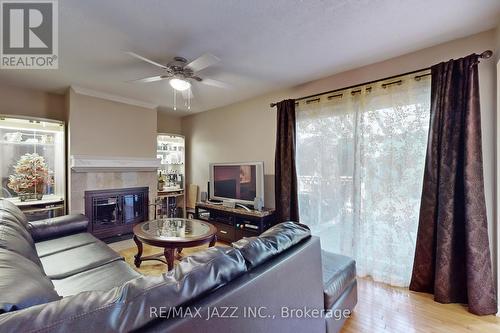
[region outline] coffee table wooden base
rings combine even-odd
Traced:
[[[139,268],[142,262],[145,261],[154,260],[159,261],[167,265],[169,271],[173,269],[175,260],[176,254],[180,254],[183,248],[178,248],[164,247],[164,252],[162,255],[161,253],[147,256],[143,257],[142,255],[143,251],[143,243],[138,237],[134,235],[133,239],[137,246],[138,251],[134,258],[134,263],[137,268]],[[209,242],[209,247],[213,247],[218,239],[215,234]],[[164,256],[165,260],[162,259]]]

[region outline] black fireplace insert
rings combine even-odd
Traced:
[[[137,187],[135,188],[117,189],[101,190],[85,191],[85,214],[89,220],[89,231],[95,236],[102,239],[124,235],[132,232],[133,226],[137,223],[148,220],[148,206],[149,200],[148,195],[149,191],[149,187]]]

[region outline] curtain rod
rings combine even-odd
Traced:
[[[362,86],[376,83],[382,81],[389,80],[404,76],[413,74],[431,69],[431,67],[427,67],[409,72],[388,77],[375,80],[367,82],[346,87],[332,90],[315,94],[302,97],[294,99],[298,101],[315,97],[323,95],[337,92],[354,88]],[[492,57],[493,53],[491,50],[487,50],[478,55],[480,59],[488,59]],[[278,103],[270,103],[270,108],[275,107]]]

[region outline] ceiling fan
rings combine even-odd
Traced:
[[[164,73],[159,75],[133,80],[130,82],[146,83],[164,80],[168,80],[171,87],[177,91],[186,92],[191,86],[192,81],[221,88],[228,88],[227,84],[223,82],[207,78],[203,78],[203,79],[195,74],[200,71],[219,62],[219,58],[209,53],[206,53],[188,63],[187,59],[180,57],[174,57],[174,60],[164,65],[149,59],[133,52],[125,52],[131,56],[159,67],[164,70]]]

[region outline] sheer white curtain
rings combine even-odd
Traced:
[[[430,103],[430,76],[415,80],[414,75],[401,78],[401,83],[388,85],[384,88],[381,83],[342,92],[342,96],[335,94],[321,97],[320,102],[300,103],[297,109],[297,164],[300,220],[311,227],[313,234],[320,236],[323,250],[352,256],[357,262],[358,276],[372,276],[375,280],[398,286],[407,286],[410,280],[413,261],[429,123]]]

